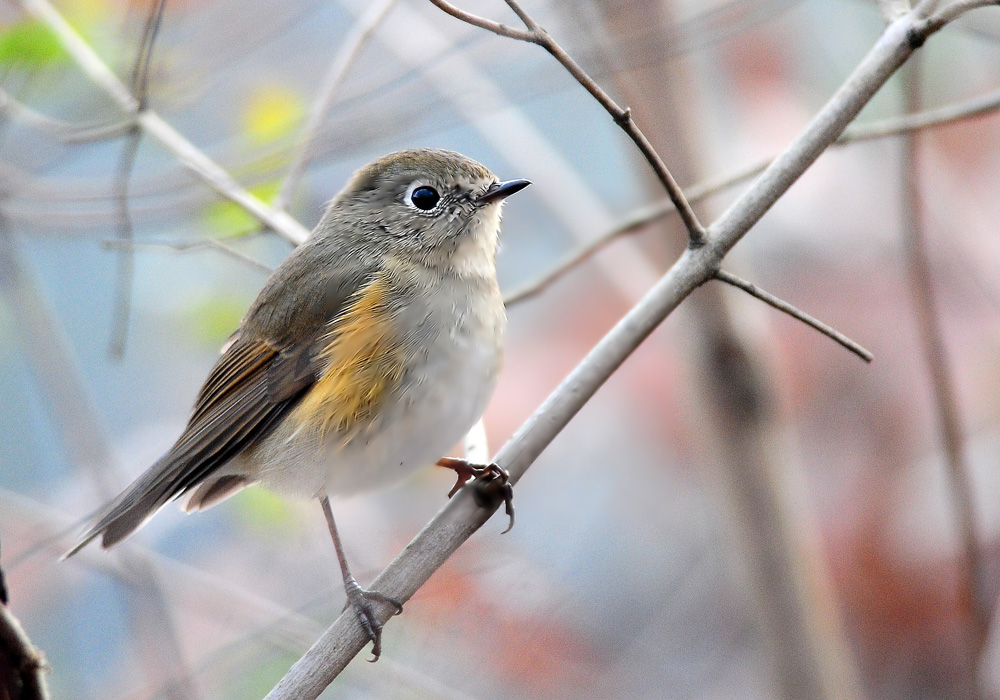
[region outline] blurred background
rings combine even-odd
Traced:
[[[1000,696],[1000,650],[989,634],[970,641],[962,550],[932,388],[906,269],[907,215],[921,210],[945,353],[957,401],[987,585],[996,580],[1000,526],[1000,237],[1000,117],[987,115],[920,133],[916,166],[904,159],[904,136],[847,145],[827,152],[727,258],[727,267],[840,329],[875,353],[869,366],[814,331],[737,291],[709,283],[681,306],[617,373],[540,458],[517,487],[517,526],[506,536],[498,515],[460,549],[386,628],[382,661],[352,664],[324,698],[931,698]],[[61,563],[77,523],[139,474],[173,442],[218,351],[289,244],[217,194],[156,141],[121,128],[125,115],[71,60],[48,29],[12,0],[1,2],[0,17],[0,557],[15,613],[47,658],[55,698],[261,698],[341,610],[345,598],[320,507],[252,489],[195,518],[170,505],[118,551],[91,549]],[[420,145],[461,150],[504,178],[525,177],[536,183],[506,206],[499,277],[505,290],[517,289],[663,194],[633,146],[596,102],[543,50],[464,25],[422,0],[374,3],[361,0],[169,0],[148,61],[148,105],[265,202],[278,195],[328,70],[366,21],[372,30],[350,62],[314,135],[309,168],[285,205],[309,229],[352,171],[384,152]],[[525,0],[527,10],[634,116],[685,188],[739,170],[777,153],[804,127],[878,37],[885,24],[874,2],[859,0],[583,0],[572,3]],[[485,423],[494,452],[672,261],[685,240],[677,221],[666,217],[614,243],[541,293],[511,307],[507,363]],[[442,506],[454,476],[430,467],[392,490],[333,503],[355,576],[370,581]],[[948,105],[996,90],[1000,66],[1000,17],[987,9],[948,28],[919,51],[923,105]],[[151,0],[60,0],[55,6],[124,82],[133,75]],[[861,114],[862,124],[907,112],[906,75],[898,75]],[[513,25],[518,20],[500,0],[463,0],[461,7]],[[746,183],[698,203],[705,222],[718,216]],[[903,172],[918,171],[921,197],[904,195]],[[980,661],[977,688],[970,684],[970,643]]]

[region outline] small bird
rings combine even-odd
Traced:
[[[185,430],[168,451],[96,516],[68,557],[98,536],[106,549],[128,537],[167,502],[180,496],[186,512],[207,509],[252,484],[320,500],[336,549],[348,599],[373,645],[374,661],[381,654],[381,627],[369,601],[387,602],[401,613],[401,603],[380,593],[362,589],[350,573],[328,498],[333,495],[348,495],[388,485],[431,463],[454,469],[459,477],[449,497],[473,477],[499,487],[513,524],[510,486],[502,468],[440,457],[480,419],[493,392],[501,366],[506,318],[495,270],[502,201],[531,184],[526,180],[499,181],[486,167],[456,152],[434,149],[410,149],[386,155],[360,169],[329,205],[310,237],[275,270],[228,341],[200,391]]]

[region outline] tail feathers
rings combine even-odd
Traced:
[[[87,529],[78,543],[61,558],[65,559],[73,555],[100,535],[102,548],[109,548],[125,539],[140,527],[165,504],[172,498],[173,494],[163,486],[158,462],[134,482],[127,489],[95,516],[94,522]]]

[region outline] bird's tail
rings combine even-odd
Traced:
[[[164,463],[171,455],[167,455],[154,464],[122,493],[98,512],[75,546],[63,555],[63,559],[72,556],[94,539],[101,535],[101,546],[106,549],[111,547],[125,539],[140,527],[174,496],[162,481]]]

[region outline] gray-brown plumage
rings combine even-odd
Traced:
[[[187,511],[207,508],[253,483],[318,498],[328,507],[327,495],[350,493],[387,484],[439,459],[481,416],[499,373],[506,316],[494,273],[501,200],[529,184],[525,180],[500,183],[486,168],[454,152],[417,148],[388,155],[362,168],[332,202],[311,236],[275,270],[229,341],[200,391],[186,427],[171,449],[100,512],[67,557],[98,536],[107,548],[126,538],[168,501],[183,495]],[[338,546],[347,592],[378,649],[378,628],[364,598],[377,597],[354,584]],[[326,509],[331,530],[337,540],[331,512]]]

